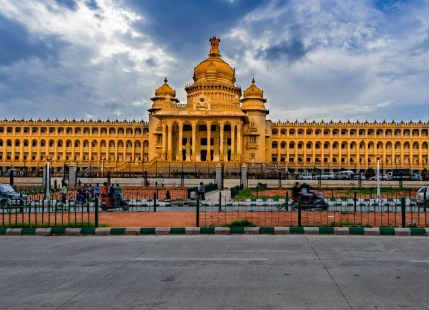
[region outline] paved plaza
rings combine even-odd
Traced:
[[[0,237],[0,309],[213,309],[354,309],[417,310],[428,309],[429,289],[429,237],[309,236],[243,236],[149,236],[83,237]]]

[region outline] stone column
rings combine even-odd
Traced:
[[[192,161],[196,161],[197,158],[196,153],[196,128],[197,125],[195,121],[193,121],[192,124]]]
[[[222,120],[220,123],[220,136],[219,155],[220,153],[219,158],[220,156],[219,160],[222,161],[224,160],[224,123]]]
[[[210,153],[211,145],[210,141],[211,139],[211,123],[209,120],[206,124],[207,130],[207,143],[206,147],[207,149],[206,161],[211,161],[211,151]]]
[[[183,161],[183,121],[180,121],[179,124],[179,154],[177,160],[179,161]]]
[[[237,156],[239,161],[241,161],[242,146],[242,142],[241,131],[242,124],[240,122],[237,127]],[[246,181],[247,179],[247,165],[246,167]]]
[[[231,126],[231,160],[234,161],[236,160],[235,136],[236,125],[234,122]]]
[[[218,187],[218,190],[222,190],[223,188],[223,183],[224,185],[223,179],[222,168],[222,164],[218,163],[216,166],[216,183]]]
[[[166,159],[167,149],[167,128],[166,124],[163,124],[163,128],[162,145],[162,159],[164,160]]]
[[[173,150],[172,149],[172,136],[173,130],[172,130],[173,125],[174,124],[170,123],[168,125],[168,144],[167,151],[168,155],[167,157],[168,161],[172,161]]]

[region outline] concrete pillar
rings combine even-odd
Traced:
[[[162,159],[164,160],[166,159],[167,149],[167,127],[165,123],[162,128],[163,128],[162,143]]]
[[[180,122],[179,125],[179,152],[177,160],[182,161],[183,161],[183,122]]]
[[[68,181],[68,186],[72,188],[76,186],[77,178],[77,167],[75,166],[69,166]]]
[[[224,157],[224,123],[222,120],[220,123],[220,140],[219,151],[220,156],[219,160],[222,161],[223,161]]]
[[[236,154],[235,139],[236,125],[234,122],[231,126],[231,160],[234,161],[236,160]]]
[[[242,124],[240,123],[237,127],[237,149],[238,153],[237,156],[239,161],[241,161],[242,144],[241,131]],[[246,181],[247,179],[247,173],[246,174]],[[246,183],[247,185],[247,180]],[[247,167],[246,170],[247,171]]]
[[[196,137],[196,132],[197,126],[196,122],[192,122],[192,161],[196,161],[197,160],[196,151],[196,142],[197,144]]]
[[[223,178],[223,174],[222,170],[223,168],[221,164],[219,162],[216,166],[216,183],[218,187],[219,190],[222,190],[223,188],[224,181]]]
[[[173,125],[171,122],[168,126],[168,146],[167,151],[168,155],[167,157],[168,161],[172,162],[172,156],[173,152],[172,147],[172,141]]]
[[[241,167],[241,173],[240,186],[243,188],[247,188],[248,182],[247,177],[247,173],[248,169],[246,164],[243,163]]]
[[[206,146],[207,150],[206,161],[210,162],[212,160],[211,155],[211,151],[210,153],[211,147],[211,142],[210,144],[211,136],[211,122],[207,122],[206,124],[207,130],[207,144]]]

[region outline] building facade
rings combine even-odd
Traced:
[[[187,97],[186,105],[179,103],[174,89],[170,87],[167,80],[155,91],[147,122],[91,121],[24,121],[8,120],[0,122],[0,165],[2,173],[13,167],[33,171],[37,170],[49,160],[54,168],[60,171],[67,165],[73,165],[101,170],[125,171],[139,171],[164,163],[173,163],[188,166],[199,164],[215,167],[219,163],[232,166],[259,164],[280,166],[295,170],[302,170],[316,167],[326,170],[348,169],[361,170],[375,167],[379,158],[383,169],[401,169],[424,170],[428,165],[428,122],[273,122],[268,119],[267,101],[262,91],[252,79],[250,86],[243,92],[236,84],[235,70],[220,57],[219,46],[220,39],[212,37],[209,56],[194,68],[193,82],[185,86]]]

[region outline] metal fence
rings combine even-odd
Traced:
[[[377,226],[428,227],[429,219],[429,206],[428,201],[420,203],[414,199],[406,198],[387,198],[379,199],[369,198],[365,195],[355,195],[350,198],[345,197],[337,198],[332,197],[327,200],[326,208],[315,208],[311,205],[292,200],[287,196],[283,197],[238,200],[226,201],[220,194],[219,201],[201,201],[199,209],[199,220],[200,226],[248,225],[265,226],[366,226],[370,227]]]

